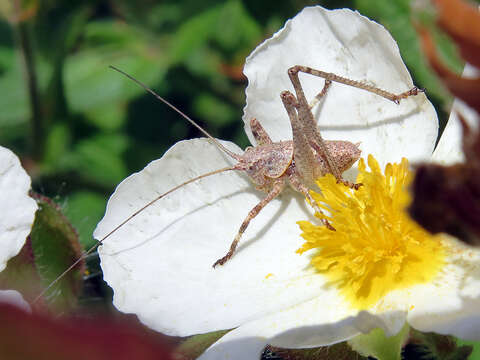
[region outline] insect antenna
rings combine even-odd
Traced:
[[[221,144],[218,140],[213,137],[204,129],[199,125],[192,119],[176,107],[147,86],[140,81],[123,71],[119,69],[114,66],[110,65],[109,67],[114,70],[120,73],[136,83],[142,87],[148,92],[154,96],[159,100],[169,107],[175,111],[199,130],[219,148],[231,157],[239,161],[241,158],[238,154],[234,153]]]
[[[182,183],[176,186],[164,193],[158,196],[143,206],[133,213],[118,225],[112,230],[100,239],[96,244],[91,247],[86,251],[71,265],[64,271],[54,280],[33,300],[32,304],[34,304],[39,300],[60,280],[82,261],[90,254],[100,245],[108,238],[119,229],[147,208],[164,197],[184,186],[191,183],[203,178],[223,172],[233,170],[237,170],[237,167],[226,167],[220,169],[209,172],[198,176]]]

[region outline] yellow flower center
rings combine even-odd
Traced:
[[[411,219],[404,209],[411,203],[407,188],[412,176],[408,168],[408,161],[403,158],[401,164],[388,164],[383,175],[376,160],[370,154],[367,161],[371,171],[367,171],[363,158],[359,163],[359,174],[356,180],[364,185],[357,190],[350,189],[343,184],[337,184],[333,175],[329,174],[316,181],[322,190],[322,195],[312,192],[312,196],[330,215],[316,214],[321,218],[326,218],[337,231],[332,231],[323,226],[314,225],[307,221],[298,222],[302,231],[302,236],[307,242],[296,252],[301,253],[316,248],[310,263],[329,280],[329,285],[335,286],[355,308],[364,309],[371,307],[390,291],[407,288],[413,285],[429,282],[441,269],[445,261],[445,248],[438,236],[432,236]]]

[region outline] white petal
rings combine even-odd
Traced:
[[[173,335],[186,335],[230,328],[315,297],[322,292],[323,278],[315,275],[313,270],[307,267],[310,257],[294,253],[303,244],[296,221],[309,218],[311,212],[302,197],[288,190],[269,204],[250,224],[233,259],[223,266],[213,269],[212,264],[225,254],[246,215],[265,195],[256,191],[243,174],[228,172],[206,178],[184,187],[150,207],[109,238],[99,250],[105,279],[114,290],[114,305],[122,311],[139,315],[140,320],[152,328]],[[159,160],[153,162],[140,172],[131,176],[119,185],[109,201],[105,217],[97,227],[94,236],[98,239],[110,231],[129,215],[158,195],[194,176],[230,165],[225,156],[205,139],[178,142]],[[232,150],[239,151],[232,143],[223,142]]]
[[[4,210],[0,219],[0,272],[6,267],[7,261],[18,253],[24,244],[27,236],[30,232],[37,206],[36,202],[28,195],[31,184],[30,178],[22,167],[18,158],[13,152],[6,148],[0,146],[0,203]]]
[[[444,165],[450,165],[459,162],[463,162],[465,160],[462,147],[462,128],[458,116],[459,113],[473,129],[478,129],[478,124],[480,121],[480,115],[474,110],[458,99],[456,99],[453,104],[451,114],[437,146],[432,156],[432,161]],[[467,63],[463,75],[465,77],[473,77],[480,76],[480,71]]]
[[[480,306],[480,250],[468,248],[462,244],[457,243],[449,258],[449,262],[444,268],[436,280],[424,286],[420,286],[411,290],[413,308],[408,315],[408,322],[414,327],[422,331],[453,335],[466,340],[480,340],[480,316],[478,310]]]
[[[417,285],[404,289],[392,291],[379,301],[372,311],[379,313],[394,310],[408,312],[407,321],[412,327],[424,332],[432,332],[457,336],[464,339],[480,340],[480,316],[478,316],[478,310],[480,306],[480,250],[472,249],[459,243],[454,239],[445,235],[444,241],[451,246],[444,266],[439,274],[432,280],[427,283]]]
[[[0,290],[0,303],[7,303],[11,305],[13,305],[27,312],[31,312],[31,308],[28,302],[24,300],[23,296],[17,291],[15,290]]]
[[[350,315],[346,311],[347,307],[343,304],[331,301],[328,296],[325,298],[312,300],[288,310],[243,325],[229,332],[209,348],[199,359],[204,360],[225,360],[257,359],[267,344],[285,348],[306,348],[324,346],[347,340],[362,333],[367,333],[376,328],[382,328],[388,336],[396,334],[403,326],[405,322],[405,312],[396,311],[375,315],[365,311]]]
[[[413,86],[411,78],[400,56],[397,45],[388,32],[380,25],[350,10],[326,10],[320,7],[306,8],[270,39],[261,44],[247,59],[244,71],[249,80],[246,105],[243,118],[248,136],[254,144],[248,123],[252,117],[256,117],[275,141],[291,138],[291,130],[288,118],[279,96],[282,90],[294,91],[287,74],[287,68],[296,65],[303,65],[374,85],[394,93],[406,91]],[[406,156],[410,161],[427,160],[431,154],[437,136],[438,122],[434,108],[423,94],[404,100],[398,105],[370,93],[341,84],[332,84],[321,109],[315,112],[322,134],[327,139],[360,142],[364,157],[371,153],[377,157],[382,167],[387,162],[397,161]],[[312,99],[323,88],[323,79],[301,73],[301,81],[308,99]]]

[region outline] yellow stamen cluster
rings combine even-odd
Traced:
[[[329,173],[317,182],[323,194],[311,193],[314,198],[330,215],[316,215],[327,219],[337,231],[328,230],[325,226],[314,225],[307,221],[299,221],[305,243],[297,252],[301,253],[316,248],[310,263],[329,280],[329,286],[335,286],[355,308],[366,309],[373,305],[390,291],[409,287],[413,285],[428,282],[438,273],[445,261],[445,249],[440,239],[429,234],[409,217],[404,208],[411,202],[407,189],[412,176],[408,168],[408,161],[404,158],[400,164],[388,164],[383,175],[377,161],[370,155],[367,160],[371,170],[367,171],[363,159],[360,160],[357,181],[363,184],[358,191],[351,189],[342,184],[337,184],[336,179]]]

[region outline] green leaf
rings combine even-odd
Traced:
[[[168,53],[158,51],[153,47],[149,36],[133,26],[127,26],[112,21],[110,22],[93,22],[88,24],[86,30],[88,34],[86,44],[90,45],[66,59],[64,78],[66,95],[71,109],[75,112],[96,111],[101,107],[108,106],[118,102],[124,102],[144,92],[142,88],[127,79],[123,76],[109,68],[109,65],[113,65],[131,74],[149,86],[154,82],[161,80],[167,70],[167,65],[169,57]]]
[[[127,176],[128,172],[122,157],[123,153],[128,147],[128,138],[121,134],[102,134],[81,141],[76,145],[74,150],[68,157],[66,161],[71,168],[81,172],[84,177],[106,186],[113,186]]]
[[[103,215],[105,210],[105,206],[106,202],[104,197],[93,192],[84,191],[80,191],[69,195],[66,205],[64,207],[65,215],[68,217],[79,233],[79,240],[84,248],[89,248],[96,243],[92,236],[93,231]]]
[[[191,18],[182,24],[177,31],[175,36],[175,40],[170,50],[171,59],[173,64],[180,62],[187,57],[192,50],[203,45],[214,36],[217,22],[218,24],[221,7],[217,6],[209,9]]]
[[[208,121],[211,126],[222,127],[227,125],[231,123],[235,120],[235,115],[236,113],[233,108],[226,103],[223,102],[218,98],[206,93],[203,93],[196,97],[194,103],[194,110],[201,118],[208,119]]]
[[[125,124],[127,113],[124,106],[118,103],[113,103],[109,104],[103,105],[97,108],[90,109],[86,114],[86,120],[91,124],[102,130],[109,131],[118,130]]]
[[[8,52],[13,57],[10,68],[6,68],[4,73],[0,73],[0,107],[0,130],[4,127],[15,126],[27,123],[30,116],[30,104],[27,91],[27,87],[22,67],[20,66],[21,62],[17,59],[14,51],[2,48],[3,57],[6,63],[11,62],[4,57],[9,57]],[[52,73],[52,68],[46,62],[39,58],[36,63],[36,71],[39,90],[45,90]]]
[[[358,360],[366,360],[366,358],[360,355],[349,346],[347,342],[343,342],[328,346],[318,347],[320,348],[304,349],[285,349],[268,346],[264,353],[269,352],[286,360]]]
[[[480,341],[467,341],[459,339],[457,341],[457,345],[463,347],[469,347],[473,350],[468,358],[470,360],[480,360]]]
[[[62,159],[67,151],[71,140],[70,137],[70,133],[68,127],[65,123],[57,123],[51,127],[47,135],[47,138],[45,143],[44,162],[44,171],[47,172],[52,171],[61,163]]]
[[[26,242],[19,253],[19,254],[9,260],[5,269],[0,274],[0,289],[14,289],[20,292],[25,299],[29,302],[35,298],[43,289],[40,283],[40,279],[35,266],[34,259],[32,255],[31,239],[28,237]]]
[[[13,124],[27,121],[28,116],[30,116],[30,110],[28,101],[26,84],[23,80],[21,70],[18,63],[13,62],[12,67],[8,69],[0,75],[0,92],[3,96],[0,96],[0,128],[13,125]],[[4,57],[7,56],[6,49],[2,51]],[[14,53],[12,49],[11,54],[13,57]]]
[[[223,330],[204,334],[196,335],[191,337],[186,340],[180,345],[175,349],[175,353],[179,355],[182,360],[192,360],[198,358],[207,348],[218,340],[231,330]]]
[[[423,333],[412,328],[409,343],[414,345],[420,349],[425,358],[431,358],[441,360],[461,360],[470,359],[470,355],[472,351],[472,346],[458,342],[454,337],[432,333]]]
[[[359,335],[348,341],[348,342],[353,349],[363,356],[372,356],[380,360],[401,360],[401,351],[409,332],[409,327],[406,323],[397,335],[387,337],[382,329],[377,328],[366,334]]]
[[[261,36],[261,29],[246,10],[242,2],[237,0],[231,0],[226,2],[220,12],[218,22],[216,25],[215,38],[223,48],[232,51],[238,51],[239,48],[245,47],[253,48]]]
[[[107,66],[113,65],[128,73],[133,75],[148,85],[161,78],[165,72],[165,68],[160,61],[156,62],[146,59],[134,54],[115,54],[111,52],[96,50],[89,50],[67,58],[65,70],[65,82],[66,96],[71,109],[75,112],[82,112],[91,110],[120,101],[125,101],[141,94],[144,90]]]
[[[81,252],[77,234],[75,230],[64,215],[61,212],[58,206],[49,198],[37,194],[33,194],[39,206],[32,229],[30,236],[35,264],[43,286],[47,286],[53,281],[66,269],[76,261],[81,256]],[[66,310],[75,307],[77,299],[80,293],[82,286],[82,276],[84,269],[84,262],[82,261],[54,286],[46,295],[45,299],[52,307]]]

